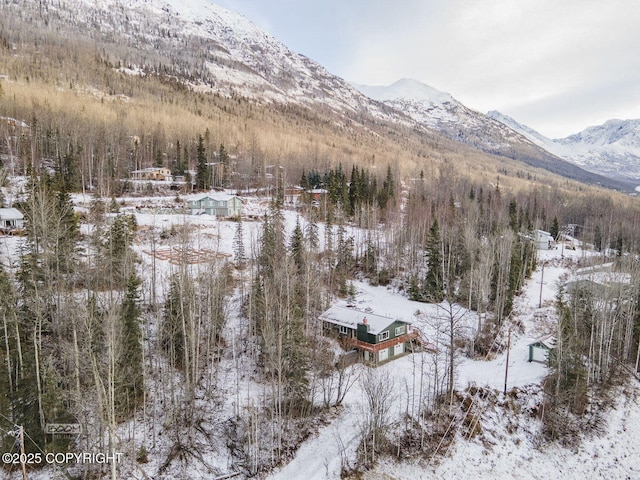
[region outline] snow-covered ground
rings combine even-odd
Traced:
[[[478,478],[535,479],[561,474],[566,478],[640,478],[640,463],[634,450],[640,431],[640,384],[630,384],[608,415],[607,427],[599,436],[585,439],[576,450],[568,450],[557,445],[541,443],[539,418],[523,415],[506,418],[498,407],[489,403],[483,411],[483,439],[464,440],[459,438],[451,447],[435,456],[397,463],[387,459],[380,462],[365,478],[377,479],[466,478],[471,475]],[[518,389],[522,404],[538,402],[541,381],[548,371],[544,363],[528,362],[528,344],[555,331],[554,300],[560,283],[588,271],[576,269],[577,261],[593,254],[577,246],[574,250],[568,247],[539,252],[538,268],[515,300],[507,382],[507,389]],[[237,223],[208,216],[165,212],[178,205],[172,197],[116,198],[123,213],[135,214],[139,228],[134,248],[142,260],[141,271],[157,274],[157,285],[168,285],[167,278],[178,268],[169,261],[154,257],[150,251],[188,247],[200,251],[211,251],[231,259],[234,252],[233,244]],[[361,383],[356,381],[330,422],[301,444],[293,460],[267,477],[272,480],[305,479],[339,479],[344,463],[353,465],[364,419],[366,402]],[[353,282],[357,293],[354,300],[357,308],[413,322],[430,341],[437,343],[436,319],[446,322],[451,307],[460,318],[460,326],[472,335],[478,324],[477,313],[446,304],[434,305],[411,301],[391,287],[374,287],[362,282]],[[372,370],[362,365],[353,365],[354,375],[362,377],[370,374],[392,378],[397,400],[390,414],[396,422],[404,411],[415,407],[419,399],[417,374],[424,379],[433,374],[434,353],[421,352],[406,355]],[[219,414],[231,416],[244,405],[263,394],[263,387],[252,378],[251,367],[239,357],[241,365],[222,360],[217,376],[224,400]],[[505,381],[506,356],[504,352],[489,360],[474,360],[461,356],[456,366],[457,388],[462,391],[472,384],[501,400]],[[236,304],[230,310],[226,339],[233,349],[242,349],[236,342],[247,336]],[[0,256],[5,265],[16,259],[22,239],[18,237],[1,237]],[[230,471],[230,459],[222,443],[212,449],[206,460],[223,471]],[[261,221],[244,221],[243,225],[245,249],[250,252],[259,235]],[[155,449],[150,449],[150,464],[136,467],[137,473],[157,471],[158,463],[167,454],[162,443]],[[258,218],[269,208],[267,199],[245,198],[245,212]],[[285,211],[285,225],[289,235],[297,220],[304,223],[294,211]],[[90,205],[91,197],[74,196],[74,202],[79,210]],[[208,473],[193,471],[194,477],[207,478]],[[190,234],[184,237],[177,232],[183,227]],[[164,293],[160,288],[155,294],[161,299]],[[501,340],[506,339],[507,331],[501,331]],[[478,397],[478,405],[482,407],[484,398]],[[145,430],[140,423],[139,438]],[[506,434],[507,421],[512,433]],[[350,228],[349,234],[359,235]],[[201,268],[198,263],[190,268]]]
[[[540,434],[541,424],[539,419],[529,415],[504,416],[504,410],[489,404],[483,412],[483,439],[464,440],[459,438],[443,456],[418,459],[408,462],[381,461],[374,470],[366,473],[364,478],[377,480],[398,479],[407,480],[436,478],[453,479],[474,477],[480,479],[544,479],[559,475],[569,479],[595,478],[624,479],[640,478],[640,461],[636,453],[637,438],[640,433],[640,383],[631,380],[609,412],[605,431],[584,438],[580,446],[572,450],[553,444],[544,444]],[[554,333],[555,315],[553,303],[560,283],[570,278],[578,260],[594,254],[580,249],[559,249],[539,252],[539,266],[515,302],[513,321],[522,325],[522,330],[512,332],[507,389],[519,389],[518,397],[523,404],[538,402],[541,382],[548,370],[543,363],[528,362],[528,345],[541,336]],[[363,414],[363,392],[356,383],[345,400],[341,414],[314,437],[303,443],[292,462],[269,476],[270,480],[307,479],[340,479],[341,456],[353,457],[359,438],[359,428]],[[356,305],[360,308],[370,307],[374,310],[410,319],[418,309],[432,316],[442,311],[441,307],[408,301],[402,296],[383,288],[357,283]],[[491,388],[495,397],[504,401],[503,391],[505,379],[506,352],[489,361],[464,359],[457,367],[457,383],[460,390],[472,385]],[[432,355],[428,353],[415,353],[382,365],[376,370],[392,372],[401,399],[415,372],[414,367],[421,363],[420,357]],[[479,406],[483,407],[482,398],[478,398]],[[475,321],[476,317],[469,311],[469,316]]]

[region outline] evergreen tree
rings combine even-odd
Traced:
[[[260,251],[258,259],[258,263],[260,267],[260,274],[265,276],[271,278],[278,269],[280,263],[285,256],[286,250],[285,245],[284,218],[278,204],[272,202],[269,213],[264,216],[263,229],[260,245]]]
[[[338,238],[336,271],[345,276],[351,272],[354,266],[353,250],[354,246],[354,241],[353,237],[347,235],[342,220],[338,225],[338,229],[337,234]]]
[[[103,246],[103,259],[105,263],[102,268],[109,273],[108,278],[101,278],[110,282],[112,287],[117,288],[124,287],[129,277],[133,274],[134,268],[134,259],[135,255],[131,247],[137,225],[134,215],[117,215],[114,219],[112,224],[108,230],[106,240]]]
[[[305,263],[304,235],[300,226],[299,221],[297,221],[293,232],[290,241],[290,245],[289,250],[292,258],[299,274],[304,271]]]
[[[409,278],[408,296],[409,300],[423,302],[427,302],[427,298],[425,296],[425,292],[424,290],[418,281],[417,277],[414,275]]]
[[[393,198],[395,195],[395,189],[394,180],[390,165],[388,165],[386,178],[384,182],[383,188],[387,190],[388,194],[388,197]]]
[[[196,176],[195,183],[196,181],[196,188],[199,190],[207,190],[211,187],[210,180],[210,172],[205,153],[204,140],[201,134],[198,137],[197,153],[196,160],[197,161]]]
[[[143,363],[142,334],[140,325],[139,288],[142,282],[132,274],[127,281],[124,298],[121,308],[122,330],[122,339],[121,352],[116,364],[117,376],[116,401],[122,413],[131,414],[143,396],[144,391],[143,378]]]
[[[521,278],[524,268],[522,255],[523,251],[522,243],[518,236],[512,248],[508,277],[508,286],[506,293],[502,316],[502,318],[506,318],[511,312],[513,305],[513,300],[521,285]]]
[[[305,227],[305,238],[311,250],[314,251],[319,247],[319,231],[318,226],[316,220],[316,215],[315,210],[309,214],[308,222]]]
[[[185,173],[185,165],[183,161],[181,150],[181,145],[179,139],[176,142],[176,150],[174,164],[172,171],[173,176],[183,176]]]
[[[382,210],[386,209],[389,199],[394,197],[395,193],[395,189],[393,176],[390,165],[388,165],[386,177],[380,190],[377,194],[377,201],[380,209]]]
[[[442,301],[444,297],[444,293],[442,273],[441,241],[439,227],[437,219],[435,219],[429,231],[426,248],[428,270],[427,271],[424,284],[424,297],[430,302],[437,303]]]
[[[229,178],[231,173],[230,158],[223,144],[220,144],[218,155],[218,161],[222,166],[222,171],[221,186],[226,189],[229,185]]]
[[[12,417],[12,404],[16,387],[16,374],[19,363],[16,353],[16,340],[15,336],[18,307],[16,301],[16,297],[12,283],[2,264],[0,262],[0,341],[3,346],[4,365],[6,370],[0,376],[0,410],[5,416]],[[0,443],[5,453],[13,450],[14,439],[4,434],[0,438]],[[4,432],[13,429],[13,423],[0,416],[0,429]]]
[[[367,275],[371,276],[375,276],[377,273],[378,251],[369,237],[366,242],[366,248],[364,258],[364,270]]]
[[[170,363],[173,367],[181,369],[185,366],[186,356],[186,344],[188,340],[187,326],[190,325],[193,313],[191,304],[188,300],[193,292],[193,287],[191,279],[182,272],[173,275],[170,280],[170,288],[165,302],[162,322],[160,334],[160,340],[162,348],[167,355]]]
[[[586,313],[580,305],[567,305],[563,298],[563,293],[562,289],[557,296],[556,307],[558,314],[558,322],[556,336],[556,347],[549,352],[548,363],[550,373],[543,384],[546,396],[544,404],[545,412],[544,424],[545,434],[554,439],[562,437],[573,437],[576,433],[570,428],[574,422],[569,413],[582,415],[588,402],[588,372],[585,362],[586,355],[577,329],[581,324],[588,325],[592,321],[579,321],[575,316]],[[589,308],[589,301],[581,302],[583,307]]]
[[[556,216],[554,216],[550,230],[550,233],[553,238],[556,239],[558,238],[559,230],[559,225],[558,220]]]
[[[305,191],[310,189],[312,187],[309,181],[305,172],[305,169],[303,168],[300,181],[300,185]]]
[[[515,200],[511,200],[508,207],[509,211],[509,224],[513,231],[516,232],[519,230],[517,204]]]
[[[357,208],[359,208],[361,200],[360,193],[360,178],[358,169],[355,165],[352,167],[351,178],[349,185],[348,195],[349,199],[348,210],[349,215],[352,216],[355,214]]]
[[[596,224],[594,228],[594,248],[598,251],[602,251],[603,243],[603,239],[602,232],[601,228],[599,224]]]
[[[73,144],[69,142],[67,146],[67,151],[61,159],[58,155],[58,163],[56,171],[56,183],[59,190],[65,192],[76,191],[80,189],[81,187],[80,177],[78,172],[79,156],[81,152],[81,149],[74,150]]]
[[[156,150],[155,159],[155,167],[163,167],[164,163],[163,153],[159,148]]]
[[[325,227],[325,250],[329,252],[333,252],[333,222],[334,214],[333,210],[330,205],[326,210]]]

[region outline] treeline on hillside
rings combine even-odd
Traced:
[[[135,216],[116,213],[106,216],[110,208],[99,198],[81,218],[91,226],[90,233],[80,233],[80,215],[75,214],[68,195],[52,177],[29,177],[25,199],[19,206],[25,212],[26,228],[23,246],[15,263],[7,268],[0,264],[0,314],[4,372],[0,377],[0,429],[5,433],[20,424],[26,433],[24,448],[27,453],[83,451],[98,451],[110,455],[123,450],[129,458],[145,463],[148,450],[156,446],[160,424],[167,421],[161,431],[180,446],[202,420],[202,413],[195,404],[196,394],[212,399],[219,389],[213,372],[220,356],[221,335],[226,319],[226,306],[231,284],[228,269],[220,264],[205,265],[196,273],[183,262],[167,282],[153,271],[147,276],[139,268],[140,260],[131,248],[138,231]],[[132,429],[123,437],[122,424],[146,409],[155,410],[142,421],[146,437],[140,442]],[[82,436],[59,436],[47,434],[45,426],[54,423],[78,423],[82,425]],[[185,230],[174,232],[186,251],[190,242],[189,233]],[[0,441],[6,451],[15,451],[14,438],[4,435]],[[105,465],[84,465],[84,474],[98,475]],[[159,293],[160,289],[168,292],[166,298]]]
[[[349,216],[349,182],[336,170],[321,174],[313,170],[305,174],[309,187],[340,185],[326,209],[309,210],[306,228],[298,224],[289,237],[284,233],[283,218],[276,201],[265,218],[251,287],[245,306],[255,341],[255,359],[269,384],[271,404],[256,405],[249,418],[242,417],[235,434],[250,425],[258,425],[256,434],[233,437],[249,452],[256,472],[267,466],[269,454],[288,450],[289,426],[300,427],[320,412],[313,400],[313,392],[322,391],[329,404],[335,404],[350,379],[334,360],[329,371],[319,369],[327,359],[316,316],[329,305],[322,300],[326,292],[343,297],[354,295],[352,280],[366,278],[373,284],[392,284],[416,301],[439,303],[444,318],[428,320],[438,332],[441,349],[435,356],[436,367],[421,367],[413,391],[407,394],[408,416],[399,431],[384,403],[391,401],[392,379],[368,374],[360,379],[366,400],[381,409],[367,418],[360,435],[359,466],[370,464],[379,453],[398,455],[403,451],[427,455],[447,434],[449,423],[455,421],[448,408],[455,402],[456,365],[462,352],[483,357],[506,349],[508,327],[519,328],[510,318],[514,299],[536,265],[536,253],[530,234],[535,227],[559,233],[560,226],[573,222],[582,226],[579,235],[586,242],[593,240],[590,225],[600,224],[602,209],[608,208],[606,198],[572,199],[546,189],[517,193],[503,192],[498,184],[488,187],[469,182],[449,171],[430,179],[421,174],[396,204],[399,208],[389,212],[382,229],[378,221],[354,230],[359,213]],[[563,395],[549,395],[546,406],[547,418],[562,422],[563,398],[583,391],[580,386],[564,389],[578,377],[572,373],[582,357],[588,359],[584,367],[599,373],[584,381],[598,390],[599,380],[619,362],[628,363],[633,352],[629,345],[637,344],[637,298],[626,297],[609,306],[619,320],[601,320],[597,327],[588,322],[580,327],[583,350],[567,350],[560,361],[562,380],[547,380],[547,385],[558,385]],[[481,314],[482,325],[474,339],[463,327],[461,304]],[[614,253],[620,262],[635,245],[630,231],[610,229],[610,238],[624,237],[623,249]],[[571,331],[577,323],[560,321],[563,330]],[[629,209],[615,218],[619,221],[636,210]],[[573,209],[584,199],[583,209]],[[557,428],[549,434],[559,436]],[[637,287],[629,286],[637,296]]]
[[[208,130],[194,137],[170,139],[159,125],[153,132],[139,136],[122,124],[112,123],[108,120],[85,122],[78,118],[66,118],[46,108],[31,111],[27,126],[16,126],[6,119],[0,119],[0,133],[4,141],[0,146],[0,165],[11,175],[40,175],[53,177],[62,189],[68,192],[95,191],[102,197],[116,196],[134,188],[129,181],[133,171],[151,167],[164,167],[170,169],[172,175],[184,177],[187,183],[184,188],[190,191],[192,180],[198,189],[232,186],[230,157],[221,141],[217,143]],[[260,180],[260,165],[244,166],[246,173],[244,177],[253,185]],[[239,181],[236,177],[235,182],[240,189]],[[215,164],[222,166],[216,170]]]

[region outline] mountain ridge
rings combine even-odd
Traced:
[[[383,131],[385,122],[413,131],[424,137],[420,142],[443,143],[434,134],[483,152],[520,161],[580,181],[626,191],[631,187],[623,182],[613,182],[582,171],[560,161],[502,124],[466,107],[449,95],[432,89],[418,103],[400,99],[383,101],[369,98],[313,60],[296,53],[241,15],[204,0],[190,0],[186,2],[153,0],[125,4],[117,0],[70,0],[63,4],[52,2],[24,2],[19,15],[38,29],[41,35],[82,35],[93,39],[97,51],[124,74],[155,74],[173,78],[197,92],[221,95],[231,99],[240,97],[250,99],[258,104],[272,103],[283,109],[300,107],[308,109],[306,115],[314,115],[320,112],[332,112],[331,121],[339,128],[350,130],[356,127],[378,136]],[[424,91],[429,88],[406,79],[395,86]],[[13,14],[14,4],[4,4],[0,9]],[[395,136],[400,139],[405,133],[395,132]]]
[[[498,113],[486,115],[467,107],[449,94],[412,79],[402,79],[389,86],[377,86],[355,85],[364,93],[389,106],[405,113],[419,123],[439,132],[451,139],[472,146],[488,153],[523,161],[532,166],[542,168],[557,174],[589,183],[599,184],[631,192],[634,186],[627,177],[612,178],[601,173],[584,169],[582,164],[570,161],[562,154],[566,151],[550,141],[545,141],[540,134],[530,129],[515,126],[516,121],[509,122],[505,117],[502,122]]]
[[[493,111],[487,114],[506,125],[548,151],[589,171],[612,178],[630,181],[640,182],[640,120],[636,119],[625,120],[611,119],[600,125],[588,127],[579,132],[560,139],[551,139],[505,115],[499,112]]]

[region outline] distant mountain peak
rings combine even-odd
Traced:
[[[640,181],[640,120],[629,120],[611,119],[600,125],[588,127],[580,132],[561,139],[550,139],[530,128],[497,111],[492,111],[487,115],[524,136],[529,140],[548,151],[587,170],[616,180],[633,181]]]
[[[427,102],[437,104],[451,103],[456,101],[450,94],[436,89],[417,80],[409,78],[403,78],[388,86],[353,85],[359,90],[370,98],[380,101],[407,100],[419,102]]]

